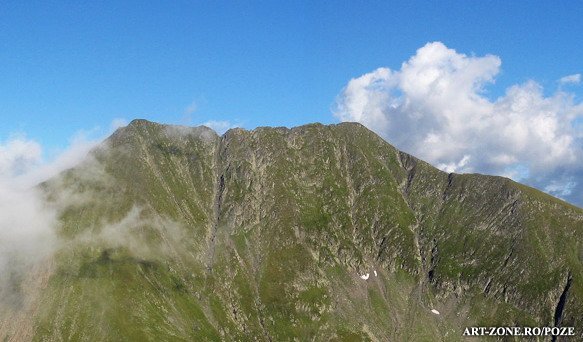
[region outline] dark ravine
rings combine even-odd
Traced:
[[[215,245],[215,241],[220,222],[220,216],[222,199],[225,186],[224,178],[224,174],[221,174],[218,180],[216,188],[216,192],[214,204],[214,219],[209,249],[208,256],[209,254],[207,268],[211,273],[214,260]]]
[[[583,210],[506,178],[481,175],[445,173],[416,158],[399,151],[360,124],[346,123],[328,126],[313,124],[292,128],[233,129],[221,136],[207,128],[167,126],[137,119],[116,132],[92,153],[88,161],[41,186],[51,199],[75,198],[74,203],[61,204],[59,234],[64,246],[51,259],[51,268],[34,299],[36,306],[25,334],[7,322],[24,316],[13,310],[0,310],[0,340],[158,340],[367,341],[462,341],[465,326],[573,326],[581,339],[583,331]],[[103,173],[95,173],[96,164]]]
[[[433,242],[433,246],[431,249],[429,266],[429,270],[427,273],[427,277],[430,283],[432,283],[434,279],[435,273],[435,267],[437,263],[438,253],[438,247],[437,243],[434,239]]]
[[[554,318],[554,326],[559,327],[561,326],[564,311],[567,298],[572,281],[572,277],[570,273],[569,273],[567,277],[567,279],[563,292],[562,292],[557,304],[555,311]]]
[[[570,287],[571,287],[572,279],[570,271],[568,274],[566,283],[563,291],[558,301],[555,309],[554,318],[554,327],[563,327],[562,323],[563,315],[565,308]],[[553,335],[552,341],[557,341],[558,337]]]

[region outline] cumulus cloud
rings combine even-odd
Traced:
[[[583,201],[579,194],[583,192],[583,185],[577,182],[583,174],[583,149],[581,125],[576,124],[583,115],[583,104],[576,101],[574,95],[560,90],[549,96],[544,94],[542,87],[532,80],[509,87],[503,95],[495,99],[488,98],[486,88],[493,83],[500,70],[501,59],[495,55],[471,56],[460,53],[439,42],[432,42],[422,47],[397,70],[380,68],[349,81],[337,99],[333,114],[342,121],[358,121],[375,131],[397,147],[430,162],[447,172],[477,172],[509,176],[581,205]],[[577,74],[564,77],[559,83],[577,83],[581,77]]]

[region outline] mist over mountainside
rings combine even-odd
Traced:
[[[94,149],[83,163],[38,186],[44,199],[57,213],[55,252],[27,268],[9,268],[0,285],[0,340],[291,340],[461,340],[464,326],[574,326],[579,337],[583,332],[583,210],[548,195],[505,178],[473,174],[446,173],[396,149],[360,124],[346,123],[328,126],[313,124],[292,128],[231,129],[221,136],[206,127],[167,126],[136,119]]]

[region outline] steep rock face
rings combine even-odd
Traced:
[[[315,124],[292,128],[233,129],[220,137],[209,129],[159,125],[138,119],[109,138],[85,163],[42,185],[50,200],[60,205],[62,247],[51,261],[50,276],[35,300],[39,303],[29,330],[36,340],[119,340],[290,340],[461,340],[463,327],[473,325],[575,326],[579,334],[583,329],[583,211],[535,190],[500,177],[448,174],[396,149],[359,124],[346,123],[329,126]],[[5,336],[23,336],[8,328]]]
[[[507,179],[489,176],[444,174],[419,161],[410,161],[410,157],[402,154],[409,176],[408,187],[404,194],[420,221],[420,237],[427,277],[437,295],[442,298],[452,294],[458,298],[472,298],[474,310],[481,324],[509,324],[517,322],[524,325],[536,324],[550,326],[557,324],[556,311],[565,288],[574,274],[581,280],[583,252],[581,242],[582,217],[581,210],[550,196]],[[581,305],[582,292],[572,293],[568,324],[580,326],[583,309]],[[417,176],[422,172],[433,176]]]

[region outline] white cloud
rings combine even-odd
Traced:
[[[234,128],[240,126],[238,124],[234,124],[228,121],[220,121],[210,120],[201,124],[212,129],[219,134],[223,134],[224,133],[229,129]]]
[[[56,212],[45,205],[41,194],[33,188],[28,177],[29,173],[42,165],[42,147],[36,142],[21,136],[12,138],[6,142],[0,143],[0,306],[17,305],[20,301],[20,294],[10,284],[19,281],[27,269],[47,256],[55,245],[56,237],[53,230],[56,219]]]
[[[0,306],[17,303],[20,295],[13,285],[23,280],[24,275],[37,263],[48,257],[58,246],[58,239],[54,230],[57,223],[58,209],[45,202],[43,193],[35,187],[40,183],[81,162],[90,150],[103,139],[90,139],[86,136],[94,130],[87,132],[80,132],[72,138],[69,146],[48,161],[43,160],[43,149],[41,144],[22,135],[11,136],[7,141],[0,142]],[[118,122],[112,124],[112,128],[118,126]]]
[[[561,84],[579,84],[581,81],[581,74],[574,74],[566,76],[565,76],[560,79],[559,82]]]
[[[128,125],[128,121],[124,118],[117,118],[113,119],[110,125],[110,131],[112,132],[120,128],[124,127]]]
[[[459,170],[466,170],[464,171],[468,172],[472,171],[465,168],[468,164],[471,158],[467,155],[465,155],[461,160],[456,163],[457,162],[444,163],[437,165],[438,168],[446,172],[451,173],[456,172]]]
[[[26,139],[24,136],[17,136],[12,138],[4,144],[0,144],[0,178],[9,178],[24,173],[30,168],[40,163],[41,159],[41,147],[37,142]]]
[[[498,56],[469,56],[450,49],[440,42],[425,44],[398,70],[380,68],[349,81],[338,98],[333,114],[342,121],[358,121],[375,131],[397,147],[432,163],[449,172],[478,172],[512,176],[555,194],[564,193],[556,187],[547,186],[558,179],[571,179],[583,173],[583,135],[577,123],[583,115],[583,104],[576,102],[573,94],[559,91],[549,96],[544,95],[542,87],[533,80],[509,87],[504,95],[492,101],[485,94],[485,87],[494,82],[502,63]],[[563,79],[572,83],[579,80],[580,75],[571,75]],[[578,202],[583,200],[566,196],[569,200]],[[573,184],[571,180],[559,184]]]
[[[551,180],[549,184],[545,186],[544,191],[551,193],[560,198],[564,198],[569,196],[572,192],[575,186],[576,186],[576,182],[569,180]]]
[[[40,159],[17,175],[13,175],[11,181],[18,185],[19,188],[24,189],[32,187],[59,174],[60,172],[73,167],[86,157],[89,151],[99,143],[103,139],[97,139],[93,140],[87,138],[83,135],[77,135],[71,140],[70,144],[66,149],[61,151],[49,162],[44,162]],[[38,144],[31,141],[32,144]]]

